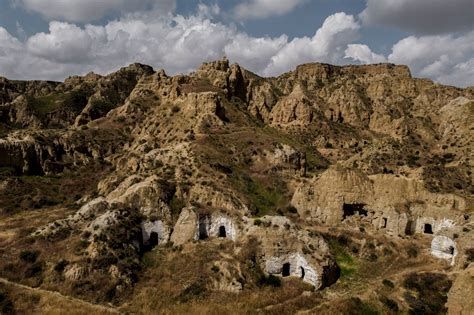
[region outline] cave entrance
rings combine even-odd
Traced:
[[[382,228],[386,228],[387,226],[388,219],[387,218],[383,218],[382,221]]]
[[[159,236],[157,232],[151,232],[150,235],[149,241],[149,245],[152,247],[157,246],[159,242]]]
[[[405,234],[408,235],[413,235],[414,229],[414,222],[410,220],[407,223],[406,227],[405,228]]]
[[[226,232],[225,226],[220,226],[219,229],[219,237],[222,238],[226,238],[227,235]]]
[[[448,249],[448,253],[453,256],[454,256],[454,250],[455,250],[453,246],[450,246]]]
[[[300,267],[301,273],[301,279],[304,279],[305,275],[305,269],[302,267]]]
[[[432,225],[430,224],[424,224],[424,233],[427,234],[433,234],[433,232]]]
[[[290,274],[290,263],[285,263],[284,265],[283,263],[282,276],[284,277],[288,277]]]
[[[348,204],[344,203],[343,206],[343,219],[344,219],[350,216],[358,215],[363,216],[367,216],[368,212],[368,211],[364,209],[365,205],[366,204],[361,204],[357,203],[353,204]]]
[[[199,240],[204,240],[208,238],[208,235],[207,226],[206,222],[202,221],[199,224]]]

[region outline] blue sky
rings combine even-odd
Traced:
[[[133,62],[147,63],[156,68],[163,68],[170,74],[192,71],[202,62],[228,55],[229,59],[261,75],[272,76],[294,69],[297,64],[307,62],[324,62],[337,64],[390,62],[409,65],[415,76],[426,77],[445,84],[464,86],[474,85],[474,0],[237,0],[217,1],[193,0],[0,0],[0,75],[15,79],[43,79],[62,80],[68,76],[92,71],[104,74]]]

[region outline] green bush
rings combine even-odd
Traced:
[[[20,253],[19,258],[23,261],[29,263],[35,263],[39,255],[39,253],[40,252],[36,251],[25,250]]]
[[[470,249],[466,249],[465,251],[466,257],[467,255],[467,260],[470,262],[474,262],[474,248],[468,248]]]
[[[446,310],[445,305],[447,301],[447,294],[453,282],[444,274],[427,273],[415,274],[417,273],[412,273],[405,278],[403,285],[409,291],[404,294],[404,297],[410,307],[410,314],[445,314],[447,310]]]
[[[273,275],[265,276],[264,274],[259,280],[259,285],[264,286],[280,287],[281,285],[281,279]]]
[[[387,279],[384,279],[382,282],[384,286],[391,288],[394,288],[395,286],[393,282]]]
[[[0,292],[0,314],[4,314],[7,315],[11,314],[15,314],[15,312],[13,302],[12,302],[7,294],[3,292]]]

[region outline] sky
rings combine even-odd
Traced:
[[[389,62],[409,65],[413,76],[428,78],[440,83],[462,87],[474,86],[474,0],[203,0],[0,0],[0,75],[12,79],[36,79],[61,81],[72,75],[83,75],[91,71],[101,74],[106,74],[135,62],[151,65],[156,69],[162,68],[171,75],[193,71],[203,62],[220,59],[224,56],[261,76],[276,76],[293,69],[301,63],[320,62],[340,65]]]

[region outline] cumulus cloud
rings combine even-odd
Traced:
[[[167,13],[174,11],[176,4],[176,0],[135,0],[131,1],[127,0],[14,0],[16,5],[20,5],[29,10],[39,13],[44,17],[50,19],[62,19],[67,21],[80,22],[85,22],[97,20],[106,15],[111,13],[124,12],[129,12],[152,9],[160,12]]]
[[[467,66],[472,64],[472,60],[474,57],[474,31],[458,36],[450,35],[425,36],[419,37],[411,36],[401,40],[393,46],[392,51],[388,58],[391,62],[404,64],[408,64],[414,72],[422,76],[432,78],[442,83],[465,86],[473,84],[474,77],[468,74],[474,72]]]
[[[409,65],[414,75],[430,78],[440,83],[466,87],[474,84],[474,47],[472,44],[474,41],[474,31],[461,35],[434,35],[417,37],[413,36],[406,37],[398,42],[392,47],[392,51],[387,60],[392,63]],[[374,54],[368,46],[364,45],[349,45],[345,52],[346,57],[364,63],[368,63],[377,62],[374,57],[382,59],[383,56]]]
[[[370,48],[366,45],[358,44],[350,44],[345,51],[345,58],[351,59],[365,63],[369,64],[374,63],[381,63],[386,61],[386,58],[382,55],[377,54],[372,52]]]
[[[286,35],[275,37],[253,37],[231,26],[213,22],[208,16],[217,13],[218,7],[201,7],[196,14],[186,17],[179,15],[170,15],[164,16],[154,12],[127,15],[118,20],[112,21],[103,26],[89,24],[82,27],[66,22],[50,22],[49,31],[35,34],[23,42],[13,37],[4,30],[0,42],[0,47],[13,47],[3,54],[18,60],[0,64],[0,74],[15,78],[26,78],[63,79],[68,75],[92,71],[107,73],[127,64],[138,62],[149,64],[157,68],[164,68],[171,74],[191,71],[204,61],[220,59],[225,53],[231,61],[237,62],[249,69],[263,75],[276,75],[292,69],[297,65],[304,62],[343,62],[343,52],[347,45],[356,37],[359,26],[353,16],[340,13],[329,16],[313,37],[296,38],[290,41]],[[6,64],[28,64],[34,62],[45,67],[18,67],[14,69]]]
[[[288,70],[302,63],[314,61],[333,63],[340,63],[344,55],[344,51],[348,44],[352,42],[357,37],[360,26],[355,20],[353,16],[342,12],[331,15],[326,19],[321,27],[312,38],[306,37],[294,39],[278,51],[276,55],[271,58],[271,61],[264,71],[264,75],[276,75]]]
[[[241,20],[258,19],[262,19],[267,18],[273,16],[278,16],[286,14],[290,12],[298,6],[302,4],[308,0],[283,0],[285,1],[277,0],[246,0],[246,1],[237,5],[234,10],[236,18]]]
[[[35,34],[26,39],[18,39],[0,27],[0,75],[15,79],[41,79],[62,80],[69,75],[84,74],[90,71],[105,74],[134,62],[149,64],[155,68],[164,68],[169,74],[184,73],[195,70],[202,62],[219,59],[225,54],[233,62],[237,62],[246,68],[261,75],[274,76],[293,69],[299,64],[307,62],[347,63],[348,58],[363,63],[381,62],[385,60],[410,66],[414,75],[428,77],[443,83],[464,86],[473,84],[474,47],[470,45],[474,40],[474,31],[463,35],[411,36],[401,40],[393,46],[392,52],[387,58],[371,51],[368,46],[354,43],[358,36],[360,25],[353,16],[338,12],[328,17],[312,37],[289,38],[285,35],[274,37],[256,37],[239,30],[235,26],[214,22],[211,17],[219,11],[218,6],[200,7],[194,16],[166,15],[153,11],[129,14],[103,25],[88,24],[82,27],[68,22],[50,22],[49,31]]]
[[[394,27],[409,31],[426,34],[436,34],[466,30],[472,30],[474,26],[474,2],[470,0],[367,0],[367,4],[366,9],[359,15],[365,25],[382,25]]]

